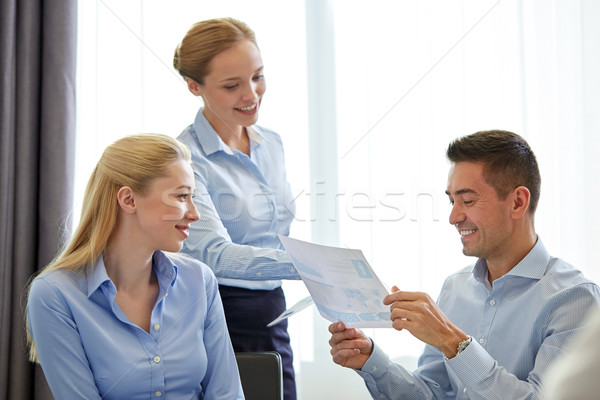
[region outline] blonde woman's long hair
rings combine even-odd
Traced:
[[[168,165],[180,160],[191,161],[190,150],[183,144],[170,136],[159,134],[139,134],[125,137],[115,142],[106,148],[91,175],[84,195],[80,221],[71,239],[53,261],[39,273],[45,274],[51,271],[61,269],[72,270],[81,269],[91,266],[102,253],[116,224],[118,212],[117,193],[121,187],[127,186],[136,192],[144,195],[153,181],[158,178],[166,176]],[[36,348],[29,331],[27,315],[25,315],[27,340],[30,347],[29,355],[31,361],[39,362]]]

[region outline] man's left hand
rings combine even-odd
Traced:
[[[384,304],[391,306],[391,318],[394,328],[400,331],[404,329],[408,330],[411,334],[423,342],[439,348],[443,352],[446,357],[451,358],[456,355],[458,344],[469,337],[468,335],[454,325],[427,293],[419,292],[412,292],[400,291],[395,285],[392,290],[393,293],[388,295],[384,298]]]

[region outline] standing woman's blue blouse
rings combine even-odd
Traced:
[[[237,366],[227,330],[222,305],[215,276],[206,265],[182,255],[169,255],[157,250],[153,257],[153,267],[158,279],[160,292],[152,313],[149,333],[132,323],[115,302],[116,288],[108,276],[101,256],[93,266],[75,270],[56,270],[37,277],[32,284],[27,307],[30,332],[35,342],[43,370],[55,398],[60,399],[228,399],[244,399]]]
[[[196,181],[196,196],[194,200],[201,218],[191,226],[189,239],[185,241],[183,251],[204,262],[213,268],[220,284],[242,288],[272,290],[282,285],[280,279],[300,279],[289,256],[283,251],[277,234],[288,235],[295,211],[294,197],[286,178],[284,154],[281,139],[275,132],[256,125],[246,128],[250,141],[250,156],[231,148],[224,143],[205,117],[201,108],[198,112],[194,123],[185,129],[177,139],[190,147],[192,154],[192,164]]]

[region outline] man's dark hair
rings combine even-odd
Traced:
[[[520,136],[512,132],[500,130],[491,130],[478,132],[457,139],[450,143],[446,152],[447,159],[453,163],[464,162],[483,163],[483,176],[486,182],[494,188],[499,199],[504,200],[512,190],[519,186],[526,186],[531,193],[529,209],[533,217],[540,197],[541,179],[536,157],[526,141]]]

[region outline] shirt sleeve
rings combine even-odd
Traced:
[[[428,345],[419,361],[420,367],[412,373],[394,363],[375,345],[371,356],[359,373],[363,378],[374,399],[396,399],[400,393],[411,399],[443,399],[456,397],[480,400],[527,399],[536,399],[543,398],[542,378],[548,368],[557,358],[565,353],[565,349],[572,338],[584,330],[585,322],[590,311],[598,308],[599,295],[597,286],[590,284],[583,284],[561,292],[555,300],[555,308],[542,332],[545,338],[533,358],[534,364],[526,380],[521,380],[496,362],[492,357],[478,342],[474,341],[462,352],[452,359],[445,360],[440,350]],[[459,397],[452,386],[450,376],[461,382],[462,392]]]
[[[29,330],[34,340],[43,371],[54,397],[58,399],[101,399],[80,338],[76,324],[66,302],[58,291],[48,282],[42,278],[38,278],[33,281],[29,294],[27,309],[28,314]]]
[[[200,215],[200,220],[191,224],[190,231],[190,236],[184,243],[184,252],[205,263],[211,267],[217,277],[238,279],[257,280],[301,279],[294,267],[290,256],[284,251],[276,249],[258,247],[233,243],[226,229],[220,219],[202,178],[195,172],[196,188],[196,194],[194,201]]]
[[[577,337],[569,347],[566,355],[553,364],[544,380],[544,388],[547,395],[547,400],[584,400],[596,398],[600,392],[600,380],[597,373],[600,369],[600,347],[597,340],[600,335],[600,310],[596,310],[589,324]]]
[[[365,380],[367,388],[374,399],[383,400],[389,400],[401,398],[412,399],[444,399],[452,397],[452,390],[443,360],[431,362],[418,369],[414,373],[391,361],[381,348],[374,343],[372,354],[361,370],[356,372]]]
[[[573,337],[584,329],[585,322],[591,310],[597,309],[599,297],[598,288],[592,284],[582,284],[560,292],[555,301],[556,307],[550,315],[548,322],[544,330],[544,339],[535,356],[535,361],[533,367],[526,380],[521,380],[498,364],[475,340],[459,355],[447,361],[448,369],[455,373],[464,385],[466,393],[470,399],[492,400],[509,398],[514,399],[535,399],[543,397],[542,378],[548,368],[558,357],[564,355],[565,349]]]
[[[204,330],[204,343],[208,360],[207,371],[202,383],[204,390],[204,399],[244,399],[239,373],[235,356],[228,332],[221,300],[218,290],[217,281],[210,272],[205,274],[206,279],[207,313]]]
[[[490,399],[488,400],[512,398],[513,399],[534,399],[539,398],[539,382],[519,380],[516,376],[497,364],[497,363],[478,342],[473,341],[462,353],[447,361],[448,369],[455,373],[464,385],[463,393],[471,399]]]

